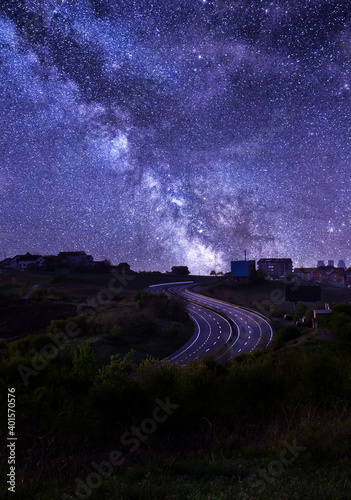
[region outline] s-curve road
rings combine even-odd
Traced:
[[[179,282],[151,286],[147,290],[153,293],[159,293],[164,292],[183,303],[187,312],[195,324],[195,331],[193,337],[181,348],[166,359],[182,364],[197,358],[201,358],[207,354],[214,354],[217,360],[229,360],[240,353],[247,353],[257,348],[265,348],[271,343],[273,336],[273,330],[269,321],[262,316],[253,312],[228,303],[216,300],[188,290],[189,286],[194,286],[193,282]]]

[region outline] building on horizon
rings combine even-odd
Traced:
[[[258,268],[267,275],[273,277],[278,277],[276,278],[285,277],[291,275],[293,267],[292,260],[289,258],[263,258],[258,261]]]
[[[58,256],[61,260],[65,260],[68,264],[72,265],[89,267],[92,263],[94,259],[91,255],[87,255],[85,251],[62,251],[60,252],[59,252]]]
[[[313,268],[295,268],[292,276],[295,282],[298,278],[304,281],[312,281],[310,282],[329,284],[339,286],[349,286],[351,283],[351,274],[349,276],[344,267],[338,267],[327,265],[329,266],[320,266]]]
[[[330,260],[328,260],[328,266],[330,267],[334,267],[334,260],[332,259]]]
[[[312,280],[316,282],[324,283],[341,286],[345,284],[345,271],[343,268],[339,268],[332,266],[325,266],[313,270],[312,276]]]
[[[40,255],[33,255],[28,252],[24,255],[17,255],[9,260],[5,259],[8,263],[9,268],[18,270],[22,271],[29,270],[38,270],[44,267],[45,259]]]
[[[293,274],[292,272],[292,277],[295,278],[300,278],[304,281],[311,281],[313,276],[313,272],[315,268],[306,268],[302,267],[300,268],[295,268]],[[323,266],[318,266],[321,267]]]
[[[324,260],[318,260],[317,265],[317,267],[325,267],[325,263]]]
[[[11,258],[7,258],[0,262],[0,268],[1,272],[8,270],[29,271],[36,271],[61,274],[76,271],[78,272],[88,270],[101,271],[105,270],[109,267],[109,263],[106,261],[95,261],[91,255],[87,255],[84,251],[75,252],[61,252],[57,255],[33,255],[28,252],[24,255],[17,255]]]
[[[346,265],[344,260],[340,259],[338,262],[338,263],[337,267],[340,268],[344,268],[342,269],[346,270]]]

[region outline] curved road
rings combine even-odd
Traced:
[[[185,308],[195,325],[195,331],[193,337],[181,348],[167,358],[170,361],[182,364],[197,358],[201,358],[207,354],[214,354],[216,359],[229,360],[240,353],[247,353],[257,348],[265,348],[271,343],[273,336],[273,331],[269,321],[255,312],[224,302],[216,300],[188,290],[190,285],[196,290],[198,285],[194,286],[193,282],[181,282],[153,285],[146,290],[155,293],[165,292],[169,295],[184,303]]]

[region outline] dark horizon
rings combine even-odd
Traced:
[[[117,266],[122,263],[127,263],[134,272],[160,272],[164,274],[171,271],[169,270],[174,266],[185,266],[189,268],[191,275],[209,275],[211,271],[215,270],[217,272],[230,273],[230,262],[234,260],[254,260],[256,267],[259,260],[262,259],[290,259],[290,257],[261,256],[260,259],[232,259],[228,263],[229,270],[221,269],[211,269],[204,273],[193,273],[186,262],[174,263],[168,269],[162,270],[157,266],[153,269],[141,269],[138,267],[138,263],[134,263],[134,267],[128,260],[122,258],[115,262],[114,262],[107,256],[105,256],[101,259],[95,259],[94,255],[91,256],[90,254],[84,250],[65,250],[61,250],[55,254],[39,253],[33,253],[28,251],[22,254],[17,254],[0,259],[0,263],[7,259],[12,259],[19,255],[24,255],[28,254],[32,256],[38,255],[44,257],[48,257],[57,256],[62,253],[77,253],[84,252],[93,259],[94,262],[107,260],[111,262],[111,266]],[[315,260],[312,266],[303,266],[305,265],[298,266],[294,265],[294,260],[291,258],[293,268],[318,268],[318,262],[324,261],[326,266],[328,266],[331,259]],[[338,263],[340,259],[333,260],[334,264],[333,267],[338,267]],[[344,261],[343,261],[347,270],[350,266]]]

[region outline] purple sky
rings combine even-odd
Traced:
[[[292,257],[294,265],[315,265],[319,259],[344,259],[351,266],[350,231],[351,201],[351,5],[348,1],[289,1],[171,0],[147,1],[63,0],[21,1],[5,0],[0,8],[0,258],[26,252],[46,254],[67,250],[85,250],[98,260],[107,257],[115,264],[126,260],[134,270],[168,270],[174,265],[188,265],[192,273],[207,273],[212,269],[228,271],[232,259],[243,259],[245,249],[250,260],[265,257]]]

